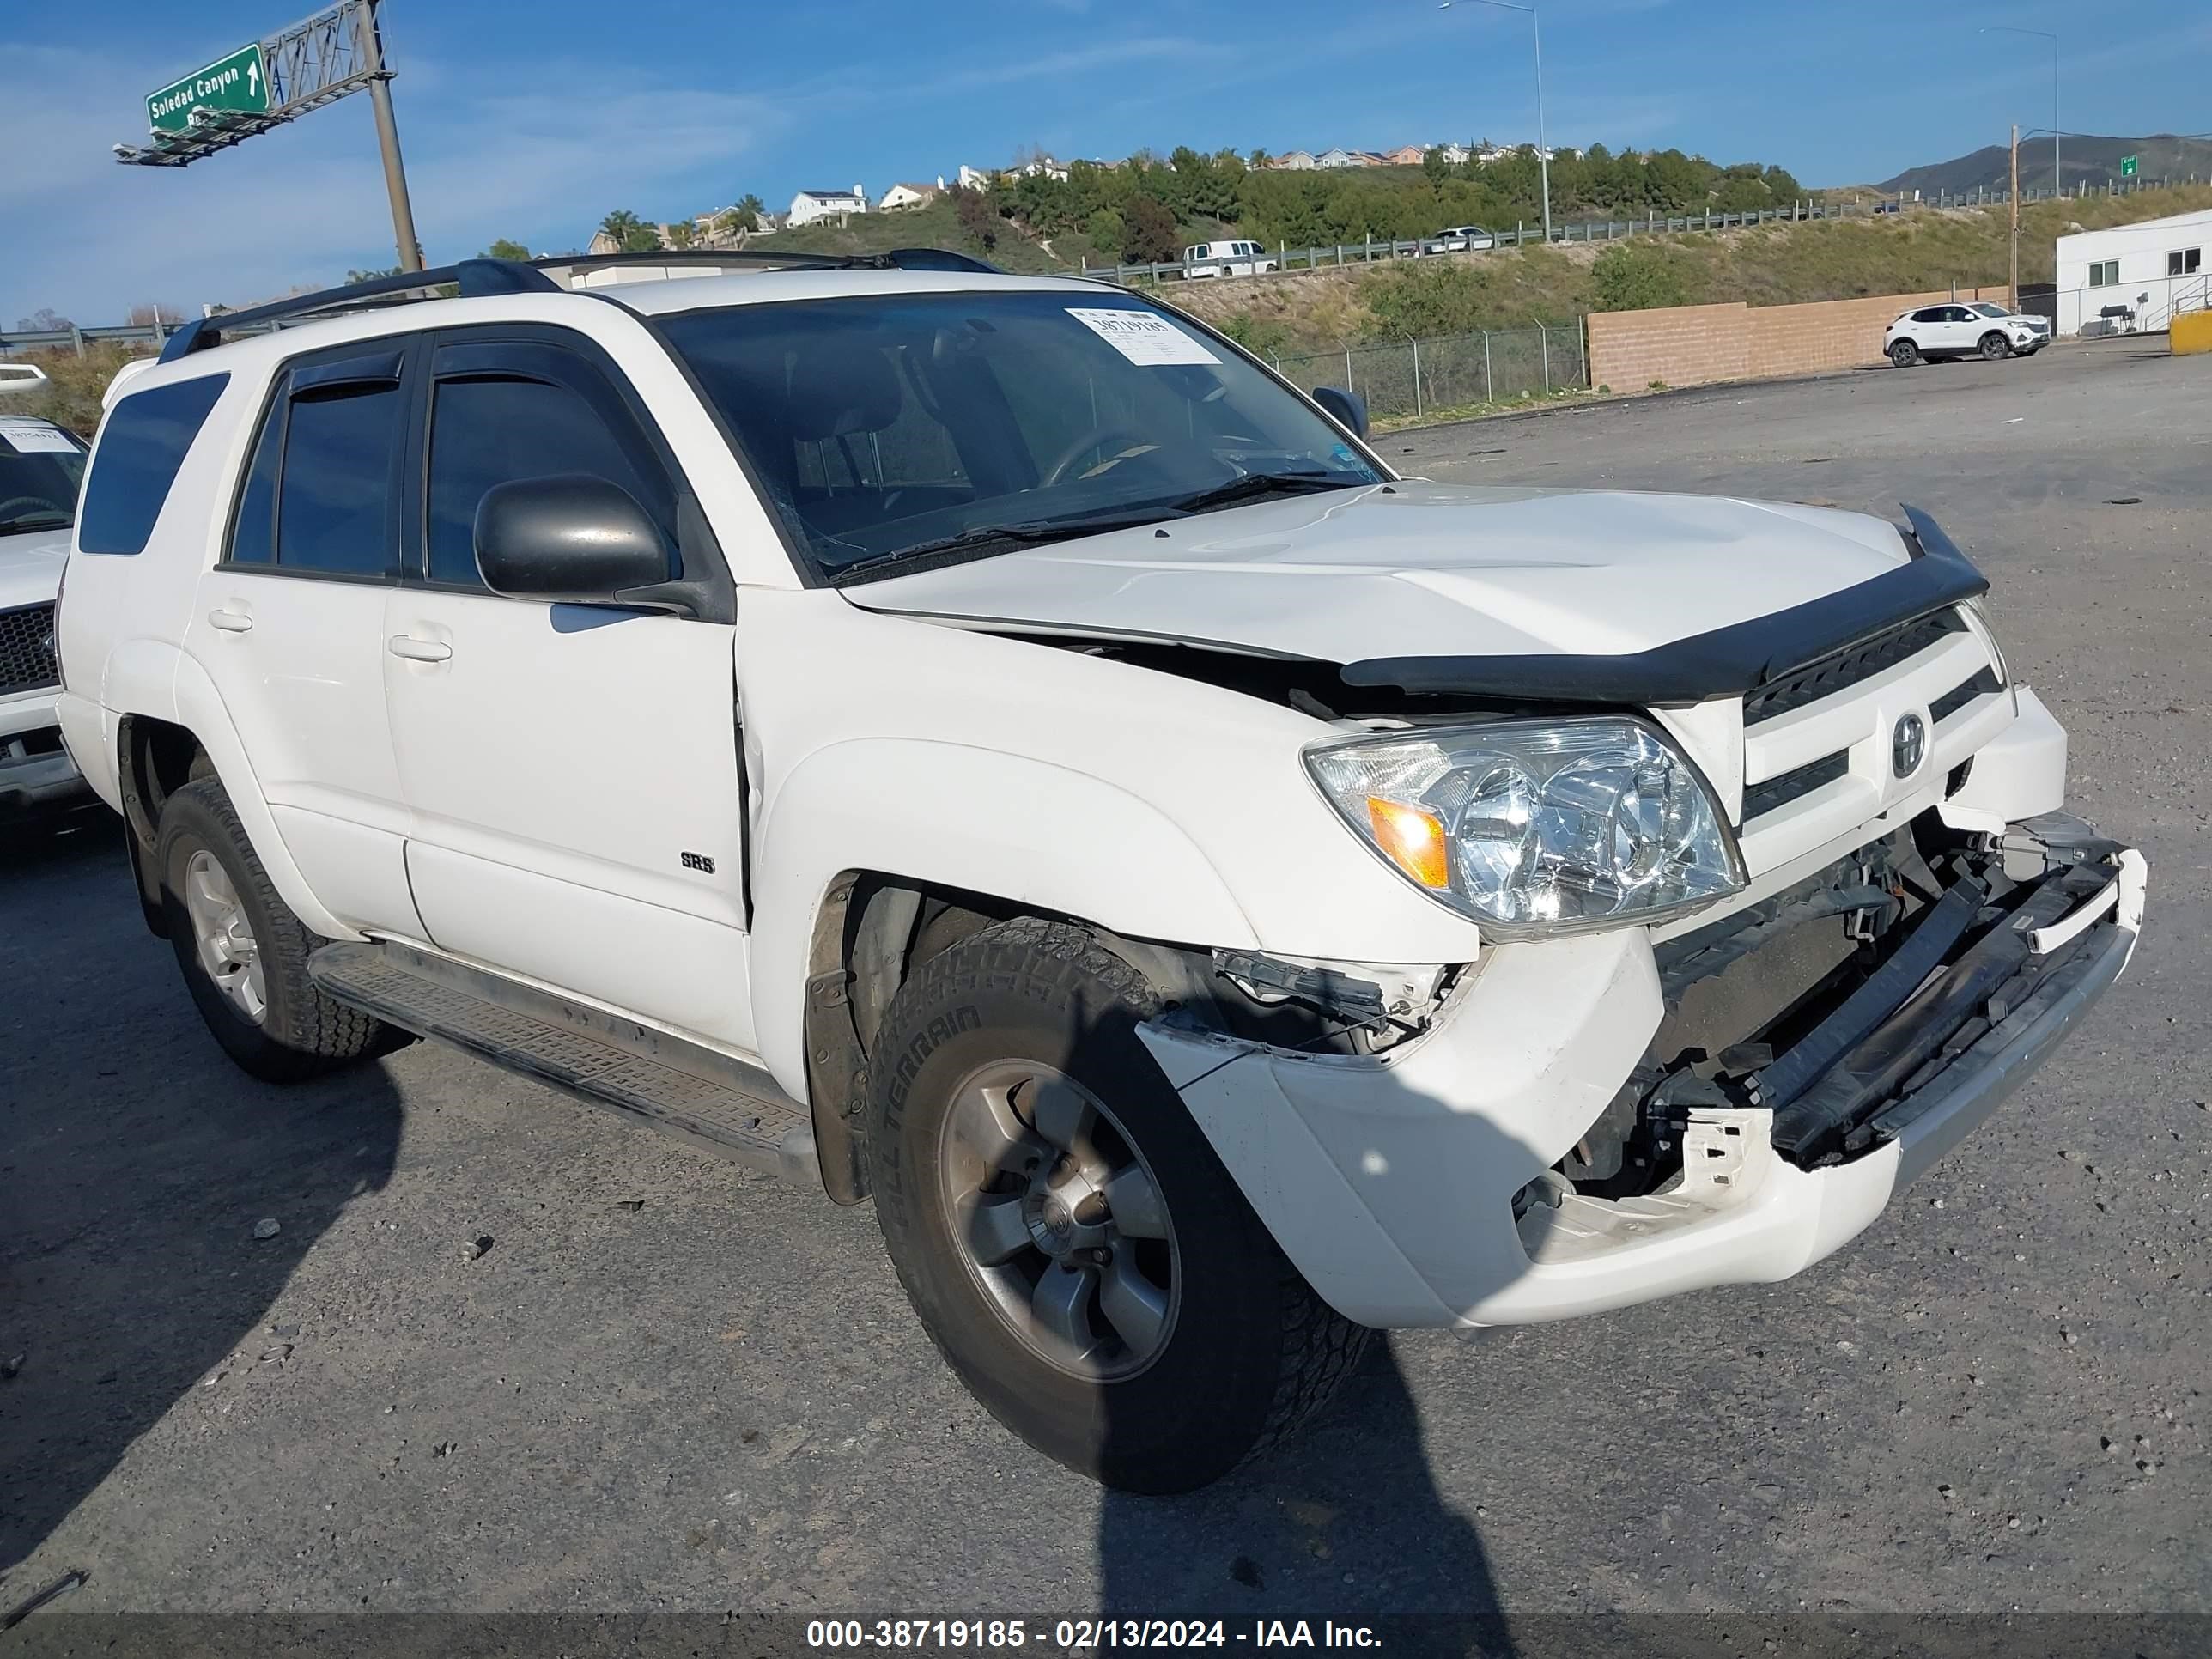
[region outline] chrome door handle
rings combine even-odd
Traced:
[[[209,618],[210,624],[219,630],[238,633],[248,632],[252,625],[252,617],[245,613],[220,608],[210,612]]]
[[[440,641],[423,640],[405,635],[390,637],[386,644],[391,654],[410,660],[425,662],[441,662],[448,659],[452,653],[450,646]]]

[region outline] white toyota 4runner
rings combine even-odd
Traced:
[[[2035,1068],[2123,969],[2141,925],[2143,860],[2062,813],[2066,738],[1991,639],[1978,573],[1935,523],[1729,499],[1449,487],[1396,477],[1364,443],[1355,399],[1301,394],[1205,327],[1109,286],[1006,276],[952,257],[896,255],[633,282],[617,263],[546,270],[485,261],[195,325],[113,398],[95,446],[60,617],[64,731],[84,773],[123,814],[143,905],[218,1042],[258,1078],[298,1079],[422,1035],[876,1210],[898,1276],[948,1361],[994,1414],[1051,1456],[1139,1491],[1195,1486],[1291,1430],[1353,1364],[1369,1327],[1476,1327],[1584,1315],[1704,1285],[1786,1278],[1839,1248]],[[343,309],[441,276],[458,295]]]

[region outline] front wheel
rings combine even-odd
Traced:
[[[987,928],[923,963],[891,1004],[869,1065],[869,1151],[878,1220],[899,1278],[933,1339],[968,1388],[1000,1420],[1046,1455],[1120,1489],[1161,1494],[1202,1486],[1296,1430],[1354,1367],[1368,1334],[1322,1304],[1277,1247],[1135,1034],[1158,1002],[1142,975],[1082,930],[1062,923],[1019,918]]]
[[[1916,343],[1910,339],[1900,339],[1893,343],[1888,351],[1889,361],[1898,368],[1910,368],[1920,360],[1920,354]]]
[[[2012,355],[2012,349],[2008,341],[2003,334],[1992,330],[1984,335],[1979,342],[1980,355],[1986,360],[1992,361],[2001,360]]]

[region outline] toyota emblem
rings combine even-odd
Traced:
[[[1925,726],[1920,716],[1915,714],[1907,714],[1898,720],[1893,731],[1892,758],[1894,775],[1900,779],[1909,778],[1918,769],[1923,757],[1925,744]]]

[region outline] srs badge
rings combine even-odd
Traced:
[[[1892,757],[1894,775],[1899,779],[1908,778],[1917,771],[1923,759],[1925,744],[1925,726],[1919,714],[1907,714],[1898,720],[1893,730]]]

